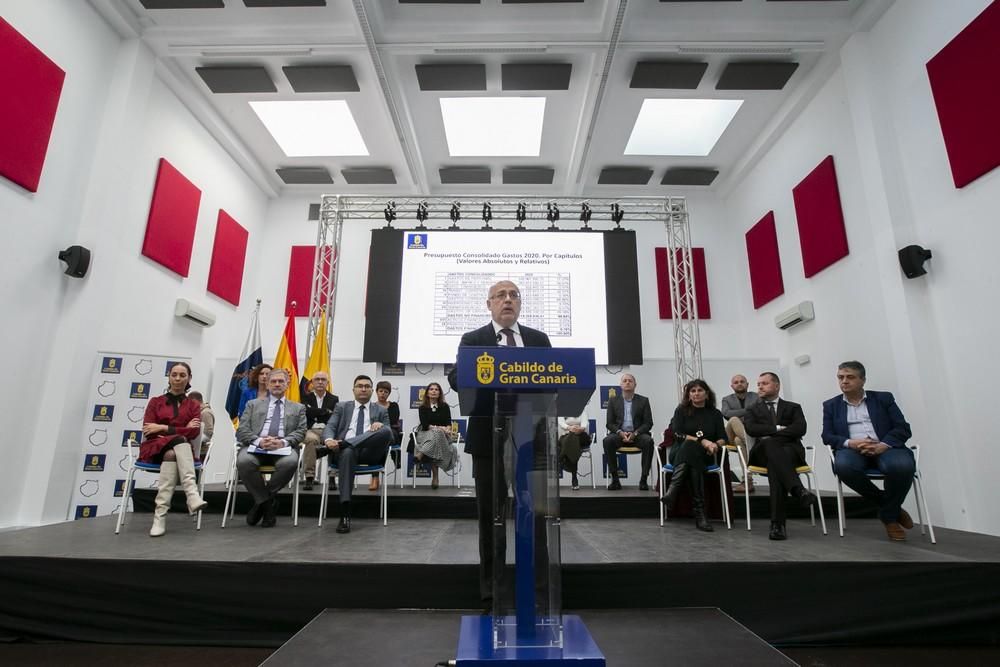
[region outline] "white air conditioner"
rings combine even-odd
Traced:
[[[185,319],[203,327],[208,327],[213,326],[216,320],[216,316],[205,308],[193,303],[186,299],[178,298],[175,305],[175,316],[179,318]]]
[[[815,316],[813,302],[809,301],[803,301],[791,309],[780,314],[775,317],[775,325],[780,329],[785,330],[804,322],[813,320]]]

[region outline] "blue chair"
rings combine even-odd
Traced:
[[[160,465],[156,463],[147,463],[138,461],[138,444],[130,438],[127,442],[128,450],[129,466],[124,484],[121,505],[119,509],[114,534],[119,534],[126,521],[125,516],[128,512],[128,504],[132,499],[134,475],[136,471],[143,471],[159,475]],[[204,496],[205,477],[202,473],[210,458],[212,447],[210,443],[203,459],[195,461],[194,465],[197,476],[198,474],[199,495]],[[199,435],[192,444],[192,451],[200,451],[202,436]],[[202,513],[200,509],[196,514],[195,525],[197,531],[201,529]]]
[[[238,490],[238,485],[240,481],[237,465],[237,459],[241,446],[237,441],[234,446],[228,477],[226,482],[227,494],[221,525],[222,529],[226,527],[227,519],[234,517]],[[297,527],[298,523],[300,486],[297,481],[302,473],[305,457],[298,456],[296,473],[292,477],[289,483],[292,488],[293,504],[292,512],[293,526]],[[268,465],[260,465],[257,470],[263,475],[269,475],[275,472],[275,467]]]
[[[323,521],[326,516],[331,474],[338,471],[338,466],[331,461],[330,455],[320,458],[320,472],[322,479],[322,487],[318,523],[318,527],[322,527]],[[391,459],[392,446],[386,452],[386,459],[382,464],[359,465],[355,466],[355,488],[357,485],[357,477],[360,475],[384,473]],[[379,515],[383,520],[383,525],[387,525],[387,490],[389,485],[384,479],[379,489],[380,495],[380,504]]]
[[[929,533],[932,544],[936,544],[936,540],[926,501],[926,497],[922,490],[921,477],[919,470],[919,445],[906,445],[914,452],[915,468],[913,486],[916,497],[916,503],[921,535]],[[839,529],[839,536],[843,537],[846,523],[843,493],[841,479],[837,476],[837,498]],[[866,470],[866,476],[873,481],[884,481],[884,475],[876,468]],[[828,449],[831,460],[831,467],[836,460],[832,449]],[[835,477],[836,472],[834,468]]]
[[[715,463],[706,467],[705,475],[718,475],[723,515],[728,529],[732,528],[731,519],[726,491],[726,480],[724,467]],[[674,466],[668,462],[663,462],[661,458],[660,447],[656,446],[654,450],[657,466],[659,470],[659,481],[658,490],[660,500],[664,497],[666,490],[666,476],[673,473]],[[663,527],[666,517],[666,509],[664,503],[659,502],[660,526]]]

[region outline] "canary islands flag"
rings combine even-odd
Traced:
[[[251,369],[263,362],[259,320],[260,301],[257,306],[252,316],[250,329],[238,363],[235,367],[230,382],[225,406],[227,412],[235,426],[240,416],[239,412],[240,398],[248,386],[248,379]]]

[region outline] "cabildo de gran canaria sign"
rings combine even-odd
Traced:
[[[459,349],[459,386],[500,389],[505,388],[554,388],[582,389],[593,388],[594,366],[594,351],[588,348],[523,348],[501,347],[487,348],[468,347]]]

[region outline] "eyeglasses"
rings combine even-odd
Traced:
[[[519,300],[521,296],[519,291],[515,290],[503,290],[493,294],[488,298],[491,300],[506,300],[508,297],[512,300]]]
[[[354,388],[359,389],[372,389],[373,385],[369,384],[356,384],[355,383]]]

